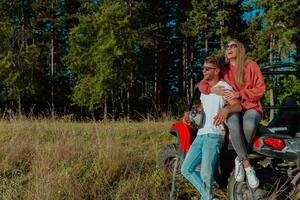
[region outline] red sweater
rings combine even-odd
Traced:
[[[221,71],[221,75],[222,79],[232,86],[235,91],[239,91],[240,95],[240,99],[242,107],[245,110],[250,109],[254,109],[261,113],[262,113],[262,107],[260,102],[260,98],[264,95],[265,89],[265,85],[262,74],[259,67],[256,62],[250,60],[246,60],[246,66],[244,76],[244,84],[240,85],[236,84],[235,79],[235,71],[234,66],[230,65],[227,67],[223,67]],[[199,85],[199,89],[202,93],[206,94],[210,93],[210,88],[206,80],[202,80]]]

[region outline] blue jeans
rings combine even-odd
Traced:
[[[201,195],[201,200],[211,200],[213,197],[212,193],[213,185],[213,180],[215,168],[224,139],[222,135],[210,133],[203,135],[197,135],[188,152],[183,163],[181,168],[181,172],[183,176],[187,178],[200,193]],[[194,170],[200,163],[201,165],[200,173]]]
[[[232,145],[236,152],[240,161],[244,160],[248,160],[248,158],[247,149],[251,146],[252,140],[255,134],[258,125],[260,120],[261,120],[261,114],[257,111],[253,109],[250,109],[240,113],[231,113],[226,120],[225,123],[228,127]]]

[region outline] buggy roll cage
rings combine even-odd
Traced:
[[[296,64],[288,63],[284,64],[277,64],[265,66],[262,68],[261,69],[263,75],[294,75],[300,78],[300,66]]]
[[[266,77],[267,76],[272,76],[289,75],[293,75],[297,77],[300,81],[300,66],[296,64],[290,63],[286,63],[284,64],[276,64],[264,66],[261,70],[262,74]],[[296,102],[290,103],[285,103],[286,97],[283,101],[282,105],[264,106],[263,105],[263,109],[299,109],[300,107]]]
[[[300,81],[300,65],[295,64],[291,63],[287,63],[283,64],[279,64],[267,65],[261,68],[261,71],[264,76],[281,75],[295,75]],[[286,105],[282,104],[284,105],[265,106],[263,106],[263,109],[299,109],[300,107],[300,105]],[[200,92],[198,88],[198,84],[200,83],[197,83],[194,88],[194,92],[190,103],[189,106],[189,110],[193,109],[192,108],[193,102],[195,102],[195,100],[200,98]]]

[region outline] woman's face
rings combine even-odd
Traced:
[[[231,41],[226,45],[225,46],[225,54],[227,58],[227,59],[231,60],[229,59],[236,59],[237,55],[238,47],[237,43],[233,42],[235,41]]]

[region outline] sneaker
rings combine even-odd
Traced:
[[[242,163],[242,161],[237,161],[239,160],[235,159],[235,178],[237,182],[243,182],[245,177],[245,173]]]
[[[259,180],[256,176],[255,169],[254,171],[253,167],[250,166],[250,167],[245,168],[247,179],[247,181],[250,187],[253,189],[257,188],[259,185]]]

